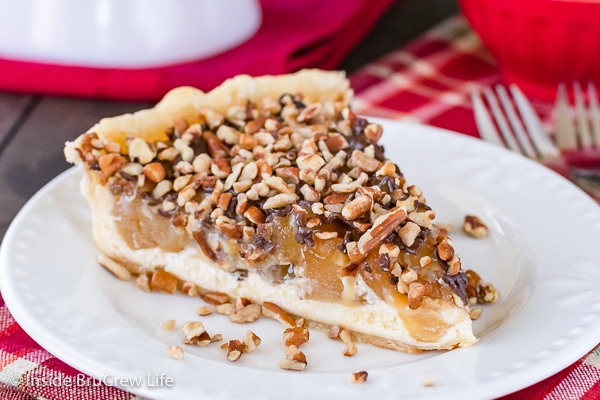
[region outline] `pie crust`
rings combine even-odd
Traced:
[[[327,326],[338,326],[352,332],[356,338],[382,347],[411,352],[434,349],[450,349],[475,343],[469,305],[492,299],[498,294],[473,272],[463,270],[447,233],[433,222],[435,215],[418,187],[407,182],[399,167],[384,157],[383,147],[377,144],[383,128],[351,112],[352,91],[343,72],[304,70],[294,74],[262,77],[237,76],[206,94],[189,86],[172,90],[152,109],[102,120],[64,148],[67,161],[82,166],[86,173],[81,188],[91,207],[94,238],[103,258],[102,264],[124,280],[134,275],[139,286],[149,290],[206,294],[211,293],[266,306]]]

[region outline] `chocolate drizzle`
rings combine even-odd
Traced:
[[[313,236],[313,229],[306,226],[305,213],[299,212],[292,213],[294,217],[292,220],[296,222],[295,238],[298,243],[306,246],[313,247],[315,244]]]
[[[253,240],[255,245],[267,253],[271,253],[276,247],[276,246],[270,238],[266,238],[261,235],[258,232],[254,235]]]
[[[461,271],[453,276],[444,273],[443,279],[453,290],[460,297],[466,306],[468,304],[468,300],[466,291],[467,281],[467,277],[465,272]]]
[[[367,146],[373,145],[375,152],[375,158],[382,162],[386,160],[384,152],[384,147],[376,143],[372,142],[368,139],[364,133],[364,129],[366,128],[369,123],[367,119],[359,117],[355,117],[351,119],[351,126],[353,134],[349,139],[348,143],[349,145],[349,149],[356,150],[364,150]]]
[[[381,271],[385,272],[389,271],[390,267],[390,259],[388,254],[386,253],[380,255],[378,264]]]

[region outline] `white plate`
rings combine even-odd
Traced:
[[[0,286],[4,299],[17,321],[37,342],[70,365],[97,378],[143,396],[166,399],[196,397],[206,399],[318,399],[327,398],[360,399],[435,398],[452,399],[497,397],[524,388],[568,366],[600,342],[600,207],[572,184],[549,170],[515,154],[474,139],[428,127],[384,120],[386,153],[400,165],[409,182],[418,183],[438,215],[437,221],[454,225],[453,240],[465,267],[475,269],[499,288],[503,299],[484,309],[484,315],[474,325],[481,342],[469,348],[412,355],[360,345],[356,357],[343,357],[341,343],[328,340],[324,332],[312,331],[310,343],[303,346],[309,362],[307,370],[301,373],[280,370],[277,363],[283,358],[282,327],[274,321],[263,319],[249,325],[232,325],[220,314],[202,318],[210,334],[222,333],[225,340],[241,337],[250,328],[264,339],[258,350],[231,364],[218,345],[187,349],[184,361],[173,360],[165,353],[166,346],[181,343],[181,332],[160,329],[160,321],[175,318],[179,324],[189,319],[199,319],[194,313],[200,299],[143,292],[131,282],[120,282],[96,264],[87,206],[78,190],[79,171],[71,170],[56,178],[31,199],[12,223],[2,244]],[[459,230],[466,213],[478,215],[490,226],[490,237],[482,239],[470,239]],[[348,383],[349,373],[367,369],[370,379],[363,385]],[[434,386],[423,386],[425,379],[433,380]]]

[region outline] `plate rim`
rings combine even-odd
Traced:
[[[46,350],[69,365],[76,365],[76,369],[91,376],[95,376],[97,365],[88,368],[72,361],[79,355],[67,354],[68,346],[64,349],[61,343],[56,343],[47,337],[40,337],[37,331],[36,321],[29,320],[25,310],[20,309],[18,294],[7,282],[9,270],[9,246],[17,228],[23,219],[27,218],[29,212],[44,195],[63,180],[68,179],[74,179],[75,174],[80,173],[77,167],[71,167],[54,178],[35,194],[22,208],[9,226],[0,248],[0,290],[7,306],[20,326]],[[537,374],[533,371],[526,377],[517,375],[519,384],[509,385],[510,390],[502,389],[497,386],[507,386],[501,378],[494,380],[495,384],[487,384],[488,389],[493,390],[484,395],[500,396],[508,394],[534,384],[548,377],[570,365],[596,346],[590,347],[588,340],[582,342],[571,341],[570,346],[577,347],[575,351],[570,351],[571,358],[564,361],[561,365],[536,370]],[[521,162],[527,162],[535,169],[545,168],[530,160],[504,149],[465,135],[444,129],[402,121],[388,120],[380,118],[370,118],[370,120],[383,122],[385,132],[390,129],[385,126],[391,126],[395,129],[417,129],[427,131],[421,133],[440,135],[477,146],[486,146],[488,150],[509,157],[515,157]],[[548,169],[543,172],[554,175],[553,179],[560,179],[569,184],[575,196],[581,196],[587,198],[591,204],[596,204],[586,194],[565,178]],[[482,395],[477,388],[465,388],[465,393],[476,396]],[[127,391],[145,396],[151,396],[153,392],[133,390],[125,387]],[[57,353],[51,350],[59,348]],[[448,394],[441,392],[441,397]],[[15,314],[12,310],[18,310]],[[593,336],[589,332],[587,336]],[[530,379],[534,375],[534,380]],[[387,154],[391,158],[395,158]]]

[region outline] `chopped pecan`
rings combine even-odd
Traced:
[[[295,345],[296,347],[300,347],[303,344],[307,343],[309,340],[309,332],[307,328],[300,326],[301,327],[296,326],[285,329],[284,334],[283,333],[284,343],[286,346]]]
[[[396,207],[387,214],[378,217],[371,228],[366,231],[360,238],[358,242],[358,249],[361,254],[366,254],[380,243],[386,237],[400,225],[407,217],[405,210]]]
[[[244,215],[248,220],[257,225],[265,222],[266,218],[263,212],[258,208],[254,206],[249,206],[244,213]]]
[[[280,322],[284,325],[290,327],[295,326],[294,320],[291,315],[275,304],[270,302],[264,302],[262,306],[262,312],[264,316],[274,319]]]
[[[184,356],[184,352],[182,348],[177,345],[167,346],[167,354],[172,358],[178,360],[183,360]]]
[[[364,171],[369,172],[374,172],[378,170],[381,165],[381,162],[374,158],[369,157],[363,152],[359,150],[354,150],[348,162],[350,167],[355,167],[359,168]]]
[[[245,334],[242,340],[242,341],[244,345],[244,351],[245,353],[249,353],[254,352],[261,343],[262,341],[260,337],[256,335],[253,331],[249,330],[245,332]]]
[[[369,215],[371,208],[373,204],[373,199],[369,196],[358,196],[346,204],[343,208],[341,212],[342,216],[348,220],[353,220]]]
[[[367,381],[368,377],[368,372],[363,370],[361,371],[351,373],[350,378],[350,382],[355,383],[363,383]]]
[[[206,330],[202,322],[198,321],[186,321],[182,327],[182,331],[184,335],[183,344],[192,344],[197,345],[203,347],[211,343],[212,343],[212,339]]]
[[[298,198],[297,194],[291,193],[281,193],[267,199],[263,205],[263,209],[281,208],[291,204],[295,202]]]
[[[244,352],[245,345],[240,341],[236,339],[232,339],[220,346],[222,349],[226,350],[227,354],[227,361],[234,362],[240,359]]]
[[[236,310],[229,315],[230,321],[237,323],[247,323],[252,322],[258,319],[262,312],[262,307],[258,304],[253,304],[251,303],[246,305],[236,306]]]
[[[118,154],[113,153],[109,153],[98,158],[98,165],[103,174],[107,177],[111,176],[122,168],[126,164],[127,160],[122,156]]]
[[[348,143],[345,137],[342,135],[338,133],[332,133],[326,138],[325,142],[329,151],[334,152],[344,149],[348,147]]]
[[[286,356],[280,363],[280,368],[288,370],[302,371],[306,368],[307,364],[306,356],[303,352],[298,349],[298,347],[293,344],[285,347]]]
[[[163,321],[160,324],[161,328],[165,329],[166,330],[173,330],[175,327],[176,322],[174,319],[171,319]]]
[[[285,358],[280,361],[279,367],[282,368],[280,369],[295,371],[302,371],[306,368],[307,364],[306,362],[303,362],[292,359]]]
[[[231,302],[230,301],[229,296],[223,292],[209,291],[210,292],[205,292],[200,295],[201,298],[206,302],[213,305],[218,305]]]
[[[478,238],[482,238],[488,235],[488,230],[487,226],[481,219],[474,215],[466,215],[464,221],[462,228],[464,232],[473,237]]]
[[[424,282],[414,281],[408,285],[408,304],[410,309],[417,309],[422,304],[424,297],[430,293],[432,288],[430,282]]]
[[[370,141],[375,143],[376,142],[381,138],[383,131],[382,125],[374,123],[370,123],[372,124],[367,125],[364,130],[365,135]]]
[[[398,232],[401,239],[404,244],[409,247],[413,245],[415,240],[419,233],[420,233],[421,229],[416,223],[409,221],[404,226],[400,228]]]
[[[148,164],[153,160],[156,155],[156,150],[147,142],[141,138],[134,138],[127,141],[128,149],[129,156],[131,160],[134,160],[142,164]]]
[[[126,267],[107,256],[103,253],[99,253],[97,257],[98,263],[118,278],[122,280],[129,280],[131,277],[131,273]]]
[[[345,347],[343,354],[346,356],[354,356],[357,352],[357,347],[355,343],[353,342],[351,333],[347,330],[343,329],[339,332],[339,337],[346,346]]]
[[[455,254],[454,249],[450,243],[446,240],[445,240],[438,244],[437,250],[439,258],[444,261],[448,261],[452,260]]]
[[[150,281],[150,288],[153,290],[157,290],[168,293],[172,294],[177,291],[178,278],[174,275],[168,272],[163,269],[157,269],[153,274]]]
[[[200,316],[207,316],[213,314],[215,310],[213,306],[207,305],[203,305],[205,306],[201,306],[196,309],[196,314]]]
[[[198,295],[198,289],[194,283],[185,281],[187,282],[182,283],[181,291],[185,294],[192,297]]]
[[[154,163],[146,164],[143,168],[143,172],[147,179],[155,183],[157,183],[161,181],[165,178],[166,174],[165,170],[163,166],[160,162],[152,162]]]

